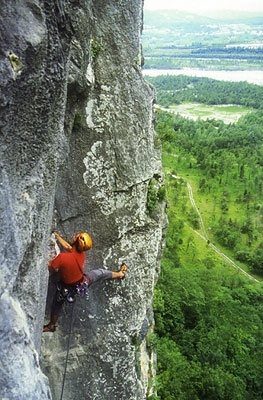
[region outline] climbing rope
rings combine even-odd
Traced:
[[[73,322],[73,312],[74,304],[73,302],[71,309],[70,326],[69,335],[68,333],[67,351],[66,360],[65,362],[63,378],[61,394],[60,400],[64,399],[63,398],[64,387],[66,378],[66,374],[68,361],[69,355],[70,342],[72,330]]]

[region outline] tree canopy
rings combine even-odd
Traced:
[[[156,327],[148,345],[155,345],[157,352],[157,394],[151,396],[151,400],[229,400],[258,400],[262,398],[263,376],[262,354],[263,326],[263,284],[250,280],[229,265],[213,252],[209,242],[205,242],[196,234],[200,231],[199,218],[189,202],[186,181],[190,182],[194,189],[197,203],[212,241],[249,271],[259,277],[263,275],[263,242],[262,238],[263,214],[262,194],[263,176],[263,113],[259,109],[243,117],[237,123],[227,125],[215,119],[193,121],[158,109],[156,130],[162,142],[163,164],[166,175],[166,192],[169,206],[167,210],[169,221],[160,277],[155,290],[154,307]],[[242,93],[243,84],[233,86],[233,93],[239,88]],[[165,100],[170,105],[169,91],[165,90],[168,94]],[[251,90],[255,97],[257,89],[252,86]],[[233,100],[227,95],[226,104]],[[218,99],[222,95],[218,89]]]

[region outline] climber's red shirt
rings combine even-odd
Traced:
[[[60,278],[64,283],[69,284],[78,282],[82,278],[84,270],[84,265],[86,254],[83,252],[79,253],[73,249],[72,252],[67,252],[61,253],[55,258],[51,261],[50,266],[51,269],[58,269],[60,274]]]

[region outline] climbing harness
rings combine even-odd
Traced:
[[[89,280],[88,276],[85,274],[83,274],[83,278],[80,281],[73,285],[65,285],[65,286],[60,283],[57,284],[57,293],[56,298],[57,302],[61,304],[62,303],[66,301],[69,303],[74,303],[76,300],[76,295],[84,296],[88,293]]]
[[[83,278],[81,282],[76,285],[76,289],[77,293],[78,294],[83,297],[84,296],[87,294],[90,281],[87,275],[85,274],[83,274]]]
[[[57,297],[56,299],[59,304],[63,303],[66,301],[69,303],[74,303],[76,300],[76,293],[77,295],[76,289],[74,286],[66,288],[66,287],[61,286],[61,284],[58,284],[57,289]]]

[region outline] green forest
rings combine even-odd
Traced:
[[[178,104],[191,101],[198,102],[210,105],[216,104],[225,105],[231,104],[242,105],[263,110],[263,87],[245,82],[229,82],[206,78],[201,78],[181,75],[175,76],[165,75],[162,75],[154,77],[146,76],[147,80],[156,88],[157,92],[158,104],[161,106],[168,107],[174,104]]]
[[[160,276],[155,290],[154,309],[156,323],[154,333],[149,337],[148,346],[157,349],[157,376],[155,384],[155,394],[150,396],[149,400],[254,400],[263,398],[263,283],[263,239],[262,235],[263,219],[263,104],[262,87],[245,83],[221,82],[203,78],[161,76],[154,78],[146,77],[156,87],[158,103],[156,110],[156,132],[161,143],[166,183],[167,213],[169,222]],[[218,119],[192,120],[171,112],[163,111],[161,107],[170,108],[175,102],[194,102],[206,104],[245,105],[253,109],[235,123],[227,124]],[[190,185],[198,211],[194,208],[189,195]]]

